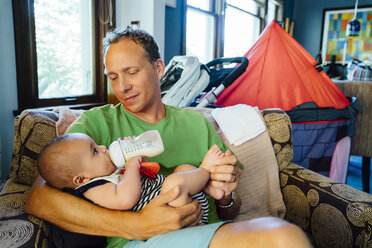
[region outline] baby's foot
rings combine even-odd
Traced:
[[[200,168],[202,168],[210,172],[215,165],[216,160],[220,158],[224,157],[224,155],[217,145],[213,145],[208,151],[205,156],[200,166]]]

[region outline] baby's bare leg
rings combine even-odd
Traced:
[[[167,177],[163,183],[161,192],[166,192],[171,189],[177,185],[180,187],[180,192],[178,197],[173,201],[168,204],[175,207],[182,206],[191,201],[191,196],[196,194],[201,191],[209,180],[209,172],[204,169],[195,167],[191,165],[186,164],[182,164],[176,168],[175,172]]]
[[[175,170],[173,174],[169,175],[165,180],[162,187],[162,192],[166,192],[178,184],[180,188],[180,193],[178,197],[173,201],[168,204],[175,207],[181,206],[191,201],[191,196],[196,194],[202,190],[207,183],[210,178],[210,172],[215,165],[216,160],[224,156],[224,155],[217,145],[213,145],[208,151],[205,156],[199,168],[186,164],[179,165]],[[221,195],[221,198],[225,193],[219,189],[212,189],[216,191],[215,195]]]

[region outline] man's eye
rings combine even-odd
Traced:
[[[98,153],[97,149],[95,147],[93,150],[94,155]]]
[[[128,72],[128,74],[133,75],[137,73],[139,71],[137,70],[132,70]]]
[[[116,77],[109,78],[111,79],[109,80],[113,81],[117,79]]]

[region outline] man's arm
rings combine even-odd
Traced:
[[[175,188],[167,192],[156,197],[139,212],[120,211],[103,208],[51,187],[45,183],[45,182],[40,176],[33,185],[25,206],[25,211],[30,214],[37,216],[72,232],[83,233],[92,235],[111,236],[123,237],[129,239],[134,239],[143,240],[159,234],[179,229],[183,227],[196,225],[199,221],[202,213],[201,208],[196,199],[190,203],[178,208],[169,207],[168,203],[176,198],[179,193],[179,188]]]
[[[217,200],[215,201],[217,213],[218,213],[218,217],[223,220],[230,220],[235,218],[239,213],[239,212],[241,205],[242,202],[240,196],[236,193],[234,194],[236,194],[234,202],[230,207],[231,199],[231,194],[222,199],[218,201]],[[221,206],[230,206],[228,207],[219,207]]]

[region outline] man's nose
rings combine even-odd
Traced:
[[[124,77],[120,77],[119,80],[119,89],[121,92],[125,92],[131,89],[131,85],[129,81],[129,80]]]

